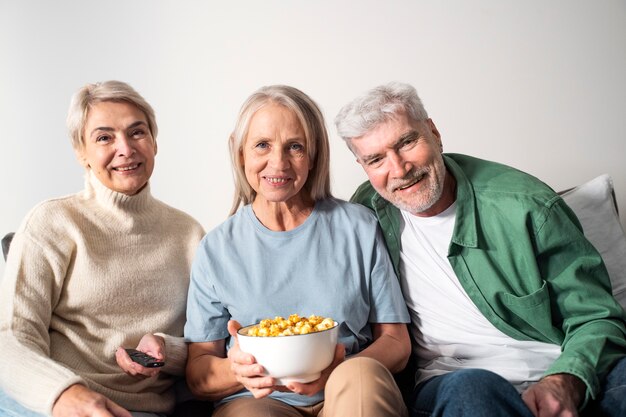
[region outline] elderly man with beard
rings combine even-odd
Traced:
[[[608,273],[598,252],[587,239],[574,213],[554,191],[534,177],[507,166],[464,155],[443,153],[441,136],[412,86],[393,82],[373,89],[342,108],[335,120],[338,131],[370,179],[357,190],[352,199],[374,210],[381,226],[413,321],[410,326],[417,369],[408,405],[411,416],[533,416],[626,416],[626,333],[624,312],[612,296]]]

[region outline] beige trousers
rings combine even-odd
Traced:
[[[391,374],[384,366],[374,359],[359,357],[345,361],[334,370],[326,383],[325,392],[325,401],[312,406],[298,407],[288,405],[280,401],[269,398],[257,399],[250,397],[240,398],[219,406],[213,413],[213,417],[353,417],[406,417],[408,413],[400,392]]]

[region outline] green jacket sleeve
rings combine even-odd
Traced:
[[[546,212],[545,221],[539,227],[536,234],[537,261],[541,274],[545,278],[551,297],[552,322],[554,326],[560,326],[563,332],[562,353],[552,366],[547,370],[546,374],[567,373],[575,375],[583,380],[587,386],[585,403],[591,398],[595,398],[600,388],[599,380],[604,377],[616,360],[626,354],[626,329],[624,323],[624,311],[611,295],[611,284],[601,257],[590,242],[584,237],[575,213],[558,197]]]

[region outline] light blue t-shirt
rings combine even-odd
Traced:
[[[332,318],[340,323],[339,342],[346,346],[346,355],[354,354],[367,347],[373,341],[369,323],[406,323],[410,320],[400,288],[374,215],[366,207],[331,198],[317,202],[312,213],[303,224],[292,230],[281,232],[269,230],[258,221],[250,205],[245,206],[219,226],[207,234],[200,244],[192,268],[187,309],[187,321],[184,332],[189,342],[206,342],[229,338],[227,322],[232,318],[244,326],[277,316],[287,317],[295,313],[305,317],[314,314]],[[288,404],[298,406],[315,404],[323,399],[323,393],[310,397],[291,393],[273,392],[271,396]],[[250,393],[245,390],[222,400],[227,401]]]

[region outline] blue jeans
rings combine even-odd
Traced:
[[[408,405],[410,417],[455,417],[459,416],[468,417],[497,417],[501,416],[516,417],[534,417],[525,405],[516,389],[507,380],[492,372],[479,369],[466,369],[431,378],[417,386]],[[597,417],[621,417],[626,416],[626,358],[622,358],[609,373],[603,382],[601,394],[595,400],[591,401],[580,416]]]
[[[408,405],[410,417],[424,417],[428,416],[447,417],[459,416],[468,417],[534,417],[525,405],[516,389],[506,380],[493,372],[480,369],[465,369],[434,377],[418,385],[414,392],[412,402]]]

